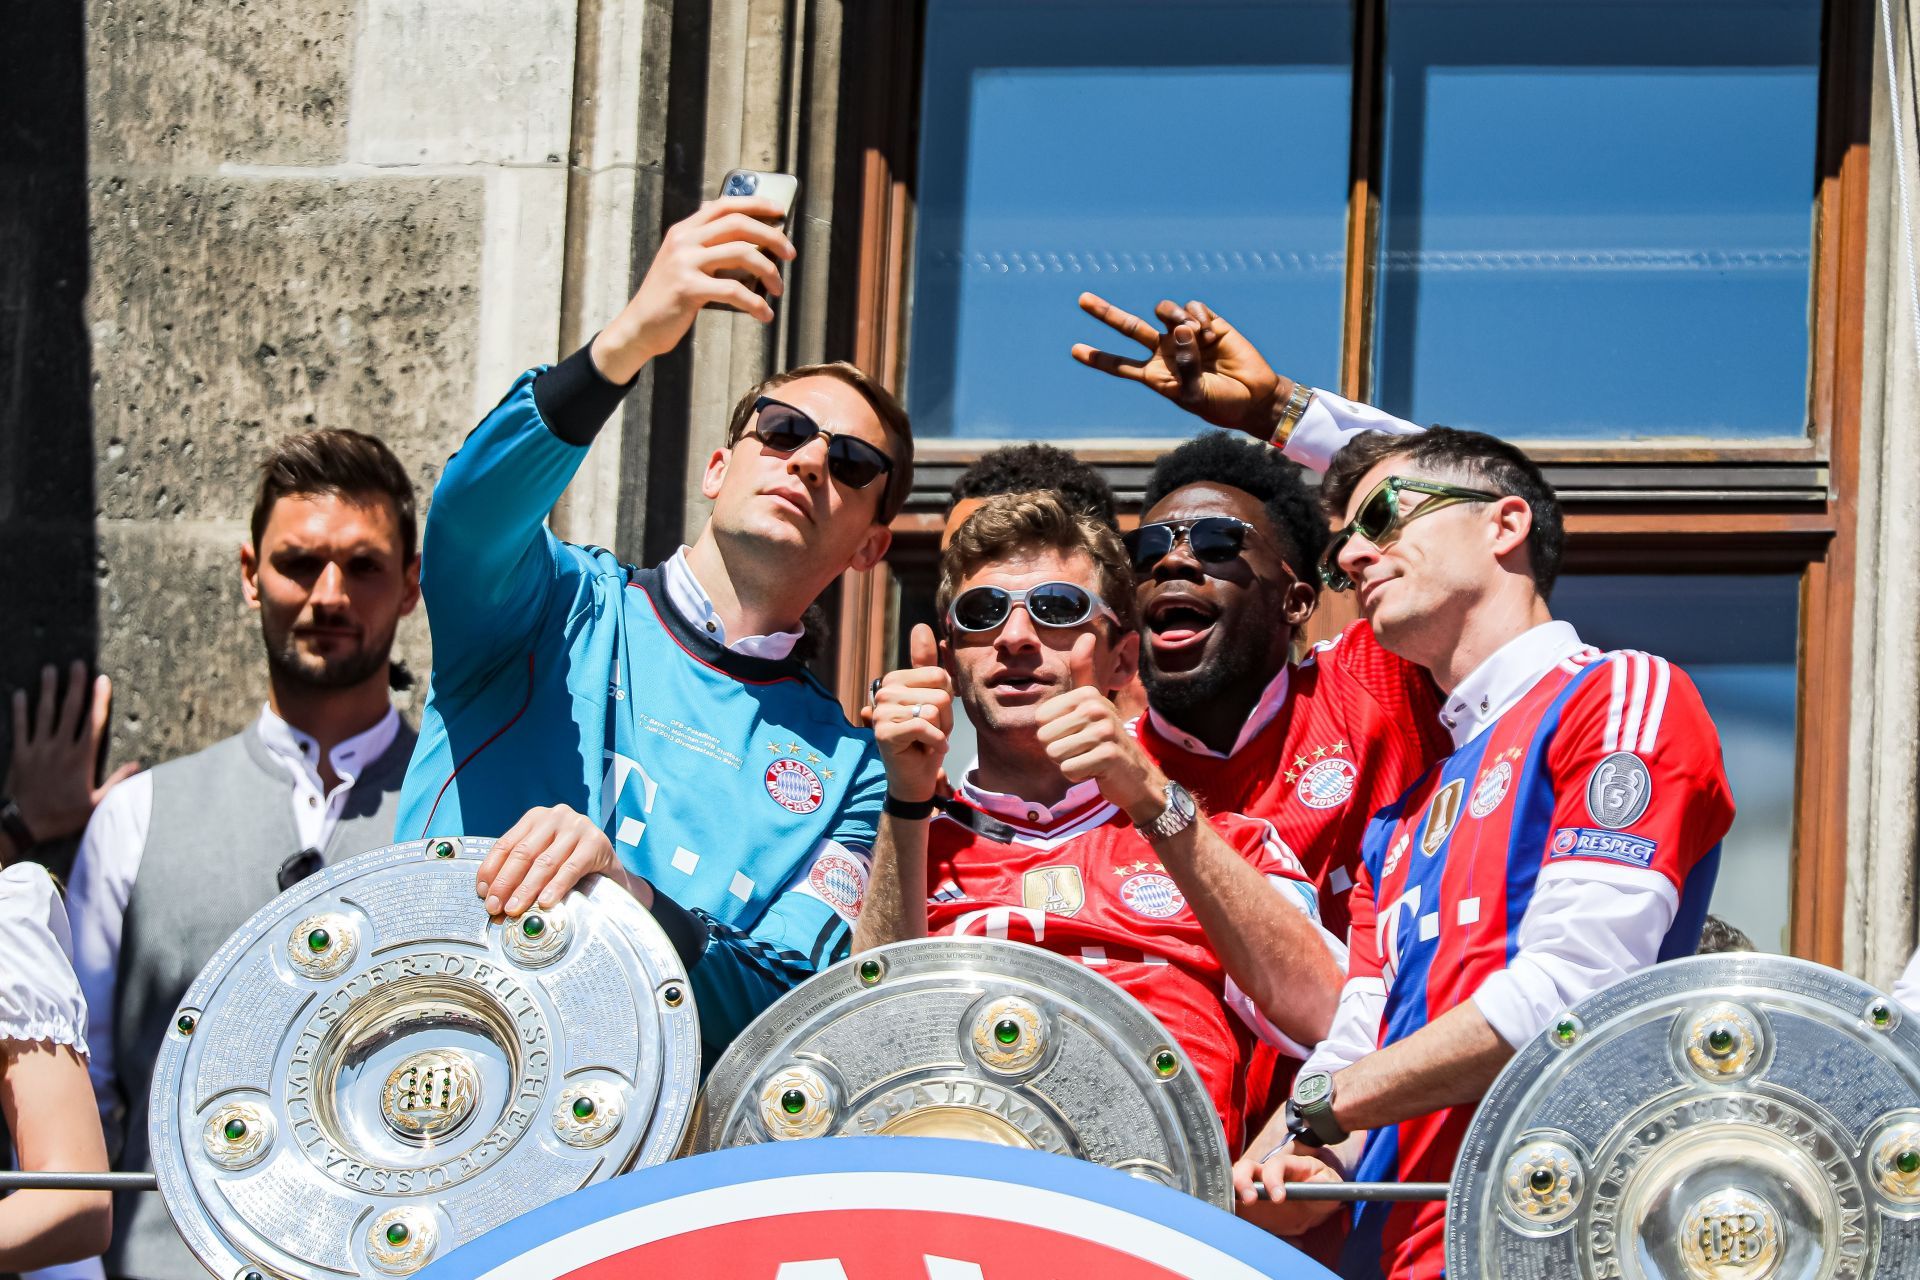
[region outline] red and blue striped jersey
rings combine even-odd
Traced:
[[[1600,654],[1587,648],[1555,664],[1521,699],[1374,818],[1363,841],[1362,883],[1353,896],[1350,978],[1378,977],[1387,992],[1378,1043],[1383,1047],[1406,1039],[1474,995],[1489,978],[1513,963],[1522,922],[1543,873],[1588,875],[1648,885],[1674,909],[1658,958],[1691,954],[1696,948],[1733,809],[1716,730],[1688,676],[1661,658],[1629,651]],[[1444,1276],[1444,1204],[1364,1205],[1356,1214],[1342,1275],[1431,1280]],[[1354,1178],[1365,1181],[1447,1181],[1475,1107],[1467,1103],[1371,1131]]]

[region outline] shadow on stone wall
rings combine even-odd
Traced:
[[[91,367],[84,313],[89,270],[83,7],[72,0],[17,0],[9,8],[10,39],[18,54],[0,83],[0,701],[15,687],[34,682],[42,662],[96,657],[98,638],[94,583],[97,569]],[[0,714],[0,774],[12,749],[9,718]]]

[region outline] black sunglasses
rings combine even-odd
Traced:
[[[959,631],[976,633],[994,630],[1006,623],[1015,604],[1023,606],[1036,624],[1053,628],[1067,628],[1083,625],[1098,612],[1119,625],[1119,617],[1098,595],[1073,583],[1055,581],[1041,583],[1024,590],[1013,591],[993,586],[977,586],[960,593],[950,605],[948,613],[950,624]]]
[[[1196,559],[1207,564],[1223,563],[1239,555],[1253,526],[1232,517],[1210,516],[1187,521],[1175,521],[1144,524],[1122,537],[1137,575],[1155,567],[1184,538]]]
[[[853,489],[865,489],[877,478],[888,477],[880,498],[880,510],[885,511],[893,466],[892,458],[873,445],[857,437],[827,431],[802,410],[767,396],[761,396],[754,403],[753,435],[764,447],[784,453],[795,452],[819,435],[827,438],[827,468],[830,475]]]

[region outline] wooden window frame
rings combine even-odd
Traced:
[[[1823,20],[1807,439],[1718,446],[1697,441],[1607,444],[1546,442],[1526,446],[1561,493],[1568,513],[1568,568],[1588,572],[1798,573],[1801,599],[1790,945],[1792,953],[1837,967],[1844,959],[1848,734],[1863,348],[1873,6],[1869,0],[1827,0]],[[863,5],[849,11],[848,59],[864,68],[858,102],[843,104],[842,161],[860,177],[837,221],[859,236],[850,358],[891,387],[899,387],[905,358],[923,5]],[[1365,401],[1371,390],[1374,297],[1377,288],[1383,58],[1387,0],[1354,0],[1354,65],[1341,392]],[[889,663],[896,590],[886,564],[868,573],[848,573],[840,591],[835,669],[844,706],[856,712],[869,679]],[[915,494],[892,528],[903,549],[921,557],[941,526],[945,492],[956,472],[1001,441],[936,439],[917,442]],[[1076,444],[1075,452],[1106,471],[1124,505],[1135,507],[1147,470],[1171,441]],[[1353,618],[1351,598],[1325,593],[1308,632],[1316,639]]]

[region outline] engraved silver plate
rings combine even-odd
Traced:
[[[1032,946],[991,940],[940,938],[896,943],[840,963],[793,990],[753,1022],[715,1066],[704,1093],[692,1143],[696,1151],[815,1136],[901,1135],[966,1138],[1058,1153],[1114,1167],[1230,1208],[1232,1191],[1224,1138],[1209,1096],[1189,1061],[1160,1023],[1127,993],[1082,966]]]
[[[1634,976],[1585,1000],[1517,1054],[1491,1088],[1467,1133],[1450,1189],[1446,1241],[1447,1275],[1491,1280],[1605,1280],[1865,1280],[1874,1276],[1920,1275],[1920,1028],[1883,994],[1837,971],[1786,957],[1732,953],[1677,960]]]
[[[651,915],[618,886],[593,878],[552,911],[490,921],[473,885],[490,839],[438,838],[376,850],[324,870],[269,903],[223,945],[187,993],[155,1066],[150,1136],[160,1190],[186,1243],[217,1278],[405,1276],[506,1220],[586,1184],[673,1156],[691,1119],[700,1063],[697,1015],[682,965]]]

